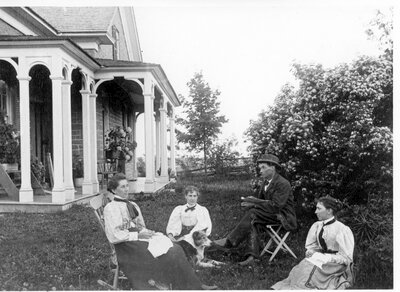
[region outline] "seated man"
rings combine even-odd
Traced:
[[[217,246],[222,246],[228,248],[238,246],[242,241],[247,240],[246,253],[247,259],[239,263],[242,265],[246,265],[250,263],[259,256],[260,251],[258,233],[268,224],[282,224],[286,230],[293,230],[297,228],[296,217],[294,207],[294,200],[290,183],[277,172],[277,168],[280,168],[279,159],[275,156],[271,154],[263,154],[257,161],[261,176],[264,180],[257,194],[257,198],[252,196],[243,199],[242,206],[250,207],[236,227],[230,232],[226,238],[214,241]]]

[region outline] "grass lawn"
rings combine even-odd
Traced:
[[[109,248],[106,237],[102,232],[91,208],[82,206],[75,206],[63,213],[49,214],[28,214],[22,213],[0,214],[0,290],[100,290],[104,288],[97,284],[97,280],[101,279],[111,283],[113,277],[109,271]],[[199,203],[207,207],[210,212],[213,225],[211,239],[217,239],[226,235],[240,219],[244,212],[240,207],[240,196],[250,195],[250,179],[244,178],[196,178],[185,178],[176,184],[176,193],[165,190],[156,197],[136,198],[141,208],[148,228],[158,231],[164,232],[170,214],[175,206],[186,202],[179,191],[185,186],[192,184],[198,186],[202,193]],[[239,290],[267,289],[277,281],[287,276],[291,268],[301,260],[304,254],[304,245],[306,234],[311,223],[299,220],[300,230],[291,234],[287,242],[299,258],[295,259],[288,254],[279,253],[271,264],[267,255],[251,266],[241,267],[236,263],[243,258],[236,254],[224,254],[219,252],[211,255],[216,259],[228,263],[220,269],[203,269],[196,272],[205,284],[218,285],[220,290]],[[123,284],[122,288],[128,288],[127,284]]]

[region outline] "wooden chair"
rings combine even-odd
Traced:
[[[109,243],[111,251],[110,262],[110,267],[113,274],[113,284],[111,285],[99,279],[98,283],[103,286],[110,289],[117,290],[118,288],[118,280],[127,279],[120,271],[118,263],[114,246],[112,243]],[[103,231],[105,232],[104,218],[103,215],[105,205],[111,200],[108,194],[101,194],[89,200],[90,205],[94,210],[95,215],[98,220]]]
[[[114,290],[118,290],[118,280],[127,280],[127,278],[120,270],[119,265],[117,259],[115,248],[113,244],[109,242],[110,247],[111,251],[110,262],[110,267],[113,274],[113,284],[111,285],[100,279],[97,282],[104,287]],[[94,210],[95,215],[98,220],[103,231],[105,232],[104,213],[104,209],[105,205],[113,199],[113,195],[109,193],[105,193],[107,194],[102,194],[98,195],[90,200],[90,205]],[[172,290],[171,287],[163,283],[150,279],[148,282],[148,284],[158,290]]]
[[[98,176],[99,174],[101,178],[100,179],[101,189],[103,189],[104,184],[107,186],[109,178],[113,176],[113,175],[117,173],[116,163],[114,162],[110,162],[102,160],[97,162],[97,170]]]
[[[269,260],[271,262],[274,258],[278,252],[278,251],[282,249],[284,251],[288,252],[295,258],[297,258],[295,254],[294,253],[285,242],[291,232],[283,229],[282,225],[275,224],[277,225],[266,225],[267,230],[266,231],[266,232],[269,237],[269,239],[263,250],[260,255],[260,257],[267,253],[271,254],[271,256]],[[271,251],[270,247],[272,246],[273,242],[277,245],[275,249]]]

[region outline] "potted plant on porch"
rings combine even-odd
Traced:
[[[82,159],[79,155],[75,153],[73,156],[73,173],[74,183],[75,187],[82,187],[83,180],[84,174],[83,163]]]
[[[129,126],[125,128],[118,126],[114,128],[110,128],[105,137],[105,143],[106,159],[118,159],[127,161],[131,160],[134,154],[133,150],[134,151],[137,145],[136,141],[132,141],[132,130]]]
[[[13,125],[6,123],[4,113],[0,111],[0,162],[5,170],[8,171],[14,170],[18,170],[18,164],[20,161],[20,151],[19,134],[16,130]]]

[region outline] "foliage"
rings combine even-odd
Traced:
[[[366,31],[367,36],[368,34],[369,39],[374,40],[378,42],[382,51],[389,57],[393,58],[393,41],[392,37],[393,27],[393,7],[390,7],[388,13],[386,14],[378,10],[376,16],[370,22],[369,28]]]
[[[4,113],[0,111],[0,163],[15,163],[20,162],[20,152],[19,133],[14,127],[14,126],[5,122]]]
[[[185,118],[178,118],[176,122],[185,128],[184,132],[178,131],[177,140],[186,144],[189,150],[194,150],[199,152],[203,152],[205,173],[207,171],[207,151],[211,146],[213,141],[220,132],[221,125],[228,121],[223,115],[219,115],[219,109],[220,103],[217,99],[220,94],[218,90],[213,91],[205,81],[201,72],[199,73],[195,73],[193,78],[187,84],[189,88],[189,99],[183,101],[184,112],[186,116]]]
[[[199,168],[204,168],[203,159],[199,158],[198,156],[192,155],[180,155],[182,156],[176,158],[176,163],[178,167],[182,170],[179,173],[180,176],[191,176],[192,174],[191,170],[201,169]]]
[[[357,206],[352,206],[349,216],[348,224],[353,231],[356,240],[356,244],[358,252],[355,255],[355,260],[357,271],[357,277],[359,281],[369,281],[374,285],[368,288],[383,288],[387,289],[392,287],[393,279],[393,204],[392,198],[383,198],[376,194],[372,194],[370,199],[367,205]],[[383,287],[382,284],[375,286],[372,280],[374,277],[376,280],[379,274],[381,283],[385,283]],[[382,271],[390,271],[383,274]]]
[[[234,150],[238,143],[236,139],[231,138],[227,139],[221,143],[215,143],[208,149],[209,161],[210,167],[214,168],[214,169],[217,174],[221,174],[229,172],[229,169],[235,166],[238,162],[237,158],[239,157],[239,152],[236,150]]]
[[[349,64],[342,64],[332,69],[324,70],[321,65],[305,65],[295,64],[293,67],[295,75],[300,81],[300,88],[296,91],[291,86],[285,86],[276,100],[276,104],[260,114],[259,120],[251,123],[247,133],[253,144],[254,153],[270,152],[277,155],[284,161],[283,166],[288,170],[297,195],[304,198],[305,206],[311,207],[314,197],[330,194],[340,199],[347,199],[350,203],[366,202],[369,194],[378,191],[384,196],[391,195],[392,167],[392,150],[393,146],[391,124],[378,116],[382,114],[390,116],[391,108],[382,107],[382,101],[386,98],[391,98],[393,82],[392,75],[392,63],[382,58],[373,58],[364,56]],[[376,112],[380,107],[381,113]]]
[[[260,153],[269,152],[280,157],[292,183],[296,199],[307,209],[313,209],[315,197],[330,195],[342,200],[348,207],[343,218],[353,231],[356,239],[355,263],[359,280],[363,287],[374,288],[389,288],[393,286],[393,189],[393,73],[392,20],[379,13],[371,23],[368,37],[379,40],[384,53],[377,57],[362,56],[347,64],[341,64],[327,70],[318,64],[293,64],[293,73],[299,81],[299,89],[286,84],[276,99],[274,105],[261,112],[257,121],[252,121],[246,133],[251,140],[255,160]]]
[[[119,126],[118,127],[112,128],[108,130],[107,134],[105,134],[105,150],[119,153],[118,157],[127,160],[125,161],[130,161],[134,155],[134,151],[137,146],[136,140],[134,142],[132,136],[133,130],[129,127],[124,128]]]
[[[41,185],[44,185],[45,183],[45,179],[46,171],[45,166],[37,157],[31,156],[31,170],[35,177]]]
[[[76,178],[83,178],[84,176],[84,169],[83,160],[80,156],[79,154],[75,153],[73,155],[73,161],[72,165],[73,171],[73,177]]]

